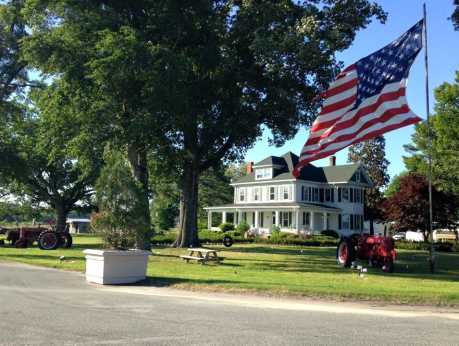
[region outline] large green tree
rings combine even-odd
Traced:
[[[437,188],[454,194],[459,197],[459,89],[459,72],[457,72],[455,83],[444,83],[435,90],[436,105],[435,103],[435,113],[431,118],[432,147],[431,147],[433,182]],[[405,150],[411,155],[404,157],[405,165],[409,171],[421,173],[427,177],[428,171],[428,155],[429,151],[427,122],[424,122],[416,126],[415,132],[412,136],[412,143],[405,146]]]
[[[92,188],[102,163],[101,147],[96,138],[86,136],[82,139],[80,136],[86,125],[78,121],[78,117],[73,113],[73,109],[63,102],[61,95],[53,85],[43,90],[32,92],[29,99],[31,106],[17,105],[19,110],[4,135],[7,135],[13,164],[2,162],[3,179],[1,185],[13,195],[22,196],[27,196],[31,202],[36,204],[45,203],[55,210],[58,231],[64,229],[68,213],[79,203],[82,205],[90,203],[90,197],[93,192]]]
[[[316,1],[269,0],[259,1],[225,0],[174,0],[110,1],[37,0],[28,2],[24,11],[32,34],[25,42],[26,56],[40,70],[65,80],[95,102],[88,113],[100,121],[116,140],[128,144],[129,158],[135,174],[144,189],[144,198],[148,199],[148,149],[159,146],[167,159],[177,164],[175,171],[180,177],[180,229],[177,246],[197,245],[198,188],[200,175],[223,160],[239,159],[261,134],[264,125],[271,129],[274,143],[279,144],[294,135],[301,124],[311,124],[318,105],[315,96],[324,89],[340,67],[334,54],[350,46],[357,30],[365,27],[374,15],[383,20],[385,15],[379,6],[367,0],[342,1],[338,0]],[[150,218],[147,209],[144,217]]]
[[[364,202],[365,216],[370,222],[370,234],[374,234],[374,220],[381,220],[383,217],[381,206],[384,198],[383,189],[389,182],[389,177],[387,170],[389,163],[385,155],[385,139],[382,135],[373,139],[355,144],[349,148],[348,157],[348,162],[359,162],[363,164],[367,170],[374,186],[366,191]]]
[[[221,161],[241,159],[247,150],[261,134],[265,125],[273,133],[272,142],[279,145],[295,134],[300,125],[311,123],[316,114],[317,104],[315,96],[326,87],[339,68],[334,53],[349,47],[357,30],[366,26],[374,15],[382,18],[383,14],[380,7],[367,1],[332,1],[321,2],[311,1],[297,2],[289,0],[273,1],[186,1],[178,8],[173,1],[164,6],[168,24],[173,26],[176,30],[166,32],[161,45],[171,54],[176,62],[173,67],[164,59],[164,66],[170,66],[175,78],[174,83],[170,88],[179,92],[179,96],[169,111],[174,129],[168,138],[172,148],[176,148],[181,176],[180,187],[182,191],[180,219],[180,231],[175,245],[182,247],[198,244],[197,225],[199,186],[200,175]],[[162,84],[168,85],[170,78],[165,78]],[[170,24],[170,18],[174,18],[174,24]]]

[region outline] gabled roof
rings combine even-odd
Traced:
[[[308,165],[302,168],[298,180],[303,180],[324,183],[341,183],[351,181],[358,170],[363,170],[364,174],[362,183],[371,185],[368,176],[364,167],[358,163],[353,164],[339,165],[335,166],[317,167],[311,164]],[[288,152],[280,157],[274,156],[270,156],[253,165],[256,166],[266,166],[270,165],[279,167],[274,169],[273,178],[268,180],[258,180],[261,181],[274,181],[298,179],[293,176],[293,169],[299,160],[298,156],[291,152]],[[256,182],[254,173],[242,177],[232,183],[234,184]]]

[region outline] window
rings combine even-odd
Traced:
[[[276,225],[276,213],[274,210],[272,213],[272,224],[273,226]]]
[[[317,188],[313,188],[313,196],[312,201],[316,202],[319,201],[319,189]]]
[[[342,229],[342,216],[340,213],[338,216],[338,229]]]
[[[301,200],[304,201],[305,199],[305,186],[302,185],[301,188]]]
[[[312,188],[310,187],[308,187],[308,192],[307,201],[312,201]]]
[[[342,200],[342,188],[338,188],[338,202],[341,202]]]
[[[320,202],[324,202],[324,190],[325,189],[321,188],[319,190],[319,198]]]
[[[240,188],[239,191],[239,200],[241,201],[245,201],[245,198],[246,192],[245,188]]]
[[[276,198],[275,187],[270,187],[270,200],[275,200]]]
[[[331,190],[329,189],[325,189],[325,200],[326,202],[330,202],[331,200]]]
[[[303,212],[303,225],[308,226],[310,225],[310,213],[308,212]]]
[[[361,176],[360,171],[357,171],[355,174],[355,181],[359,183],[361,180]]]
[[[290,199],[290,190],[289,186],[283,186],[282,189],[282,195],[284,200],[286,200]]]
[[[256,180],[269,179],[273,178],[272,177],[272,168],[259,168],[255,170],[255,176]]]
[[[349,199],[349,189],[347,188],[342,188],[342,199],[346,201],[350,200]]]
[[[253,187],[253,200],[256,201],[262,200],[261,199],[261,195],[260,191],[261,192],[259,187],[255,187],[254,189]]]
[[[259,225],[260,227],[264,227],[264,212],[259,212]]]
[[[355,202],[354,197],[354,189],[352,188],[349,189],[350,193],[350,202]]]
[[[350,223],[350,215],[346,214],[342,215],[342,228],[345,229],[349,229]]]
[[[281,227],[287,228],[291,228],[292,226],[292,212],[280,212],[280,223]]]

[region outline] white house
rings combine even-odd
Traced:
[[[281,157],[271,156],[255,164],[250,163],[247,167],[247,174],[231,184],[234,188],[234,201],[231,205],[211,206],[204,208],[208,213],[208,223],[209,229],[216,229],[219,222],[230,222],[236,225],[244,221],[258,234],[269,234],[275,225],[282,231],[296,233],[319,233],[324,230],[334,230],[341,234],[346,234],[363,231],[364,210],[363,205],[365,189],[371,187],[372,183],[364,167],[360,164],[351,164],[337,166],[335,157],[330,157],[330,165],[326,167],[316,167],[310,164],[302,169],[299,178],[295,178],[292,173],[294,168],[298,161],[298,156],[290,152]],[[220,214],[218,218],[213,216]]]

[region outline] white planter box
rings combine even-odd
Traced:
[[[152,252],[137,250],[128,250],[124,251],[116,250],[98,250],[88,249],[83,251],[86,256],[86,281],[101,284],[121,284],[132,283],[144,280],[146,277],[148,258]]]

